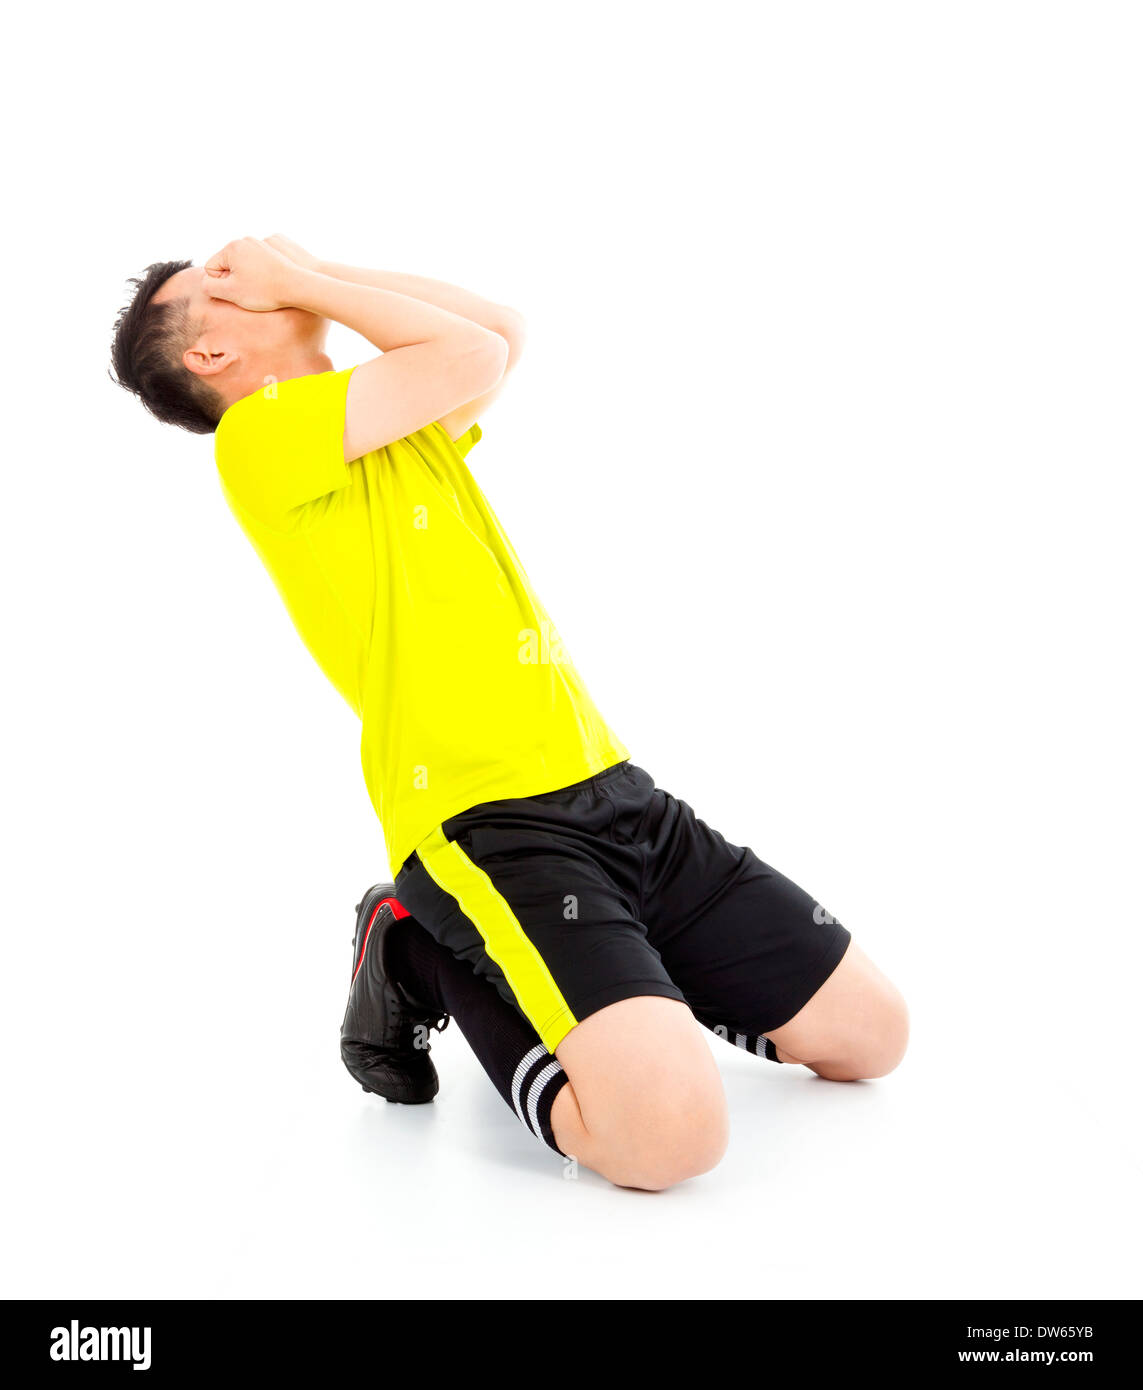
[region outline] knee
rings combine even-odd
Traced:
[[[882,1000],[862,1033],[840,1065],[840,1070],[849,1074],[838,1079],[874,1079],[888,1075],[899,1065],[907,1049],[909,1037],[909,1014],[903,997],[895,989]]]
[[[669,1093],[645,1098],[648,1102],[618,1125],[605,1143],[605,1155],[599,1169],[615,1185],[659,1192],[712,1170],[724,1156],[730,1135],[726,1101],[720,1087],[680,1088]]]
[[[578,1127],[572,1123],[558,1133],[576,1147],[584,1163],[617,1185],[659,1191],[711,1170],[726,1151],[729,1129],[726,1102],[718,1066],[688,1007],[678,1000],[648,996],[621,1001],[598,1011],[568,1032],[557,1053],[576,1092]]]
[[[905,1055],[909,1039],[909,1018],[907,1006],[903,997],[894,989],[893,997],[886,1002],[882,1012],[876,1045],[872,1050],[867,1075],[871,1078],[887,1075],[897,1067]]]

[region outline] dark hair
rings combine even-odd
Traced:
[[[136,395],[155,418],[199,434],[213,433],[226,406],[215,389],[188,370],[181,361],[182,353],[197,335],[198,325],[190,323],[187,298],[156,304],[150,302],[155,292],[173,275],[193,264],[185,260],[153,263],[141,275],[128,281],[135,289],[130,301],[121,309],[115,322],[112,349],[112,381]]]

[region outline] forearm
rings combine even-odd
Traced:
[[[479,345],[493,330],[454,310],[383,285],[358,283],[321,271],[297,268],[292,275],[288,296],[290,304],[334,320],[359,333],[383,351],[436,340],[447,340],[459,347]]]
[[[441,280],[400,272],[353,267],[323,260],[318,267],[323,274],[345,282],[382,289],[412,297],[462,317],[487,329],[505,336],[520,326],[520,314],[507,306],[487,299],[473,292]]]

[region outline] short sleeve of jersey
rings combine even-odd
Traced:
[[[215,459],[222,482],[235,501],[254,516],[272,526],[284,521],[295,509],[349,485],[353,476],[344,458],[344,437],[347,388],[353,368],[284,380],[237,401],[224,412],[215,433]]]
[[[482,431],[479,423],[473,423],[465,433],[452,442],[455,449],[460,453],[461,457],[465,458],[474,444],[482,438]]]

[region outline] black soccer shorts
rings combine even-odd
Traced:
[[[401,868],[395,885],[400,902],[440,944],[467,961],[531,1022],[549,1053],[579,1021],[609,1004],[642,994],[684,1001],[703,1024],[743,1047],[773,1056],[765,1035],[790,1020],[833,972],[847,949],[851,934],[809,895],[746,848],[731,844],[627,760],[577,784],[535,797],[486,802],[446,821],[422,842]]]

